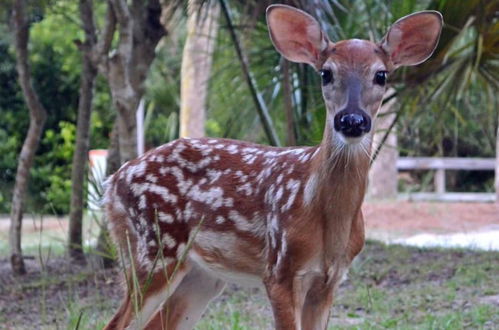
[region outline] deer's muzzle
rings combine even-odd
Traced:
[[[359,137],[367,133],[371,130],[371,120],[369,116],[363,111],[358,111],[352,112],[343,110],[338,113],[334,118],[334,128],[337,132],[342,133],[345,137],[350,138],[354,138]]]

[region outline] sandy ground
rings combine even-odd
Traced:
[[[398,202],[368,202],[364,204],[363,209],[366,226],[368,233],[373,232],[382,231],[396,235],[405,236],[423,232],[432,233],[447,233],[470,232],[485,230],[499,227],[499,203],[452,203],[408,202],[396,201]]]
[[[462,233],[481,232],[499,229],[499,203],[441,203],[396,201],[368,202],[363,204],[363,209],[367,236],[370,238],[386,240],[405,238],[421,233],[436,234]],[[49,216],[35,217],[26,216],[23,223],[23,232],[28,233],[35,233],[40,230],[60,233],[62,237],[66,236],[68,223],[65,218]],[[9,229],[8,217],[4,216],[0,218],[0,238],[6,235]]]
[[[489,203],[445,203],[399,202],[389,202],[365,203],[363,208],[366,226],[366,233],[368,238],[380,240],[386,243],[394,243],[422,247],[457,247],[499,251],[499,204]]]

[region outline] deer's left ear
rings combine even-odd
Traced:
[[[398,20],[392,25],[383,39],[380,43],[381,48],[385,50],[389,56],[395,68],[402,66],[407,66],[416,65],[425,61],[431,56],[437,46],[441,31],[443,22],[442,15],[436,11],[422,11],[404,17]]]

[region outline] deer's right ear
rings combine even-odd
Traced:
[[[292,7],[284,5],[272,5],[267,8],[266,15],[271,39],[276,49],[287,59],[293,62],[303,63],[307,63],[320,70],[322,56],[329,46],[330,41],[321,29],[319,23],[310,15],[302,11]]]

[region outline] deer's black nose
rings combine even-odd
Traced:
[[[344,136],[349,137],[359,137],[364,134],[369,132],[371,128],[371,122],[370,118],[366,115],[358,113],[340,113],[335,116],[334,121],[334,127],[336,131],[341,132]]]

